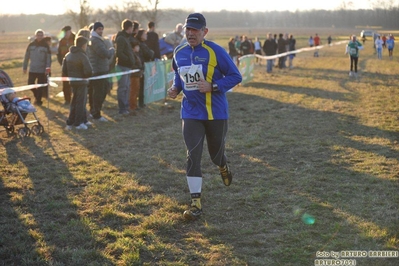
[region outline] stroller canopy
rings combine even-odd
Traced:
[[[0,69],[0,94],[2,94],[2,93],[6,88],[10,88],[14,87],[14,86],[11,79],[10,78],[7,74],[7,73]]]

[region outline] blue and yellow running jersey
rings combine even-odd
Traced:
[[[186,119],[213,120],[228,119],[228,103],[225,93],[231,89],[242,81],[242,77],[238,69],[224,48],[211,41],[205,40],[200,44],[192,48],[187,42],[175,48],[173,62],[173,67],[175,71],[174,81],[173,85],[178,88],[179,92],[183,91],[183,97],[181,107],[181,118]],[[218,91],[203,93],[199,92],[197,84],[201,77],[210,83],[216,83],[218,86]]]

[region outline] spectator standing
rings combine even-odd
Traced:
[[[104,75],[109,73],[109,62],[113,57],[115,53],[115,49],[112,47],[108,48],[105,40],[103,37],[104,25],[100,22],[95,22],[92,29],[89,50],[89,56],[90,60],[93,70],[93,76],[99,76]],[[108,120],[102,116],[101,112],[102,108],[104,102],[108,91],[109,84],[107,77],[102,79],[93,79],[91,82],[91,86],[93,91],[92,98],[91,108],[90,112],[92,116],[95,121],[107,122]]]
[[[248,41],[248,37],[244,35],[243,37],[243,41],[241,42],[240,49],[242,51],[242,55],[246,55],[251,54],[251,43]]]
[[[277,46],[278,54],[281,54],[286,52],[286,41],[283,37],[283,35],[281,32],[279,35],[278,43],[277,41]],[[279,69],[281,69],[285,68],[284,61],[285,60],[284,57],[286,56],[280,56],[278,59],[278,65]]]
[[[79,36],[82,36],[88,39],[89,40],[90,40],[91,36],[91,30],[88,29],[90,28],[85,28],[87,27],[81,29],[80,28],[76,34],[75,38]],[[90,58],[89,53],[90,53],[89,48],[89,43],[88,41],[88,45],[86,51],[87,56]]]
[[[117,34],[114,34],[109,38],[103,36],[106,47],[109,49],[113,47],[115,51],[115,45],[114,46],[116,35]],[[109,62],[108,72],[115,72],[115,60],[116,62],[115,56],[115,52],[111,59],[108,60]],[[111,95],[112,86],[113,86],[112,78],[108,78],[107,81],[108,81],[107,92],[108,95]],[[87,30],[87,28],[81,29],[79,30],[89,31],[89,40],[91,37],[91,31],[93,31],[94,23],[90,23]],[[89,103],[91,104],[93,101],[93,90],[90,85],[90,81],[89,84]],[[90,58],[89,48],[86,51],[88,57]],[[77,35],[79,35],[79,32],[78,33]],[[87,46],[90,47],[90,46],[91,45]],[[92,108],[91,105],[90,108]]]
[[[71,26],[64,26],[61,31],[62,31],[63,36],[60,40],[58,45],[58,49],[57,58],[60,65],[62,65],[62,61],[65,56],[69,51],[69,48],[74,45],[75,35],[72,31]],[[70,81],[63,81],[63,91],[65,103],[67,105],[69,105],[71,100],[71,88],[69,82]],[[64,73],[62,73],[62,76],[64,77],[67,75]]]
[[[173,46],[174,48],[178,46],[182,40],[183,36],[182,34],[183,28],[183,24],[179,23],[178,23],[175,28],[175,30],[171,33],[168,34],[165,38],[165,42]]]
[[[309,47],[313,47],[314,45],[314,41],[312,36],[310,36],[308,40]]]
[[[381,39],[383,42],[382,46],[384,47],[382,48],[386,48],[386,42],[387,38],[385,34],[383,34],[381,38]]]
[[[363,48],[362,44],[358,41],[357,40],[355,35],[352,35],[351,39],[347,45],[345,54],[349,54],[350,58],[350,69],[349,76],[353,76],[357,77],[357,69],[359,54],[359,50],[362,50]],[[354,73],[353,71],[354,69]]]
[[[234,37],[230,38],[230,39],[228,43],[229,54],[233,61],[236,62],[237,62],[238,53],[235,46],[235,38]]]
[[[317,48],[321,43],[320,37],[319,37],[317,33],[316,33],[314,38],[313,39],[315,48],[316,48],[314,53],[314,57],[319,57],[319,49]]]
[[[89,40],[82,36],[78,36],[75,41],[75,45],[70,47],[70,51],[64,58],[62,64],[62,72],[66,74],[68,77],[79,78],[88,78],[92,76],[93,72],[88,56],[86,54],[87,45]],[[88,86],[88,80],[83,80],[79,81],[70,81],[71,89],[72,87],[73,94],[70,106],[70,112],[66,124],[66,130],[71,130],[74,125],[76,129],[83,130],[87,130],[87,125],[85,124],[86,118],[86,110],[85,105],[87,100]]]
[[[139,31],[139,27],[140,25],[138,21],[132,21],[133,23],[133,31],[131,35],[131,39],[132,38],[137,40],[135,36],[138,32]]]
[[[130,19],[126,19],[122,21],[121,26],[122,30],[117,33],[116,40],[116,68],[115,66],[117,72],[122,71],[120,72],[128,71],[134,68],[135,64],[135,59],[131,45],[131,38],[133,31],[133,23]],[[118,83],[117,94],[119,114],[124,115],[128,115],[130,106],[129,102],[130,96],[130,75],[121,75],[118,79]]]
[[[134,38],[131,43],[135,59],[135,64],[132,69],[138,69],[141,71],[133,73],[130,76],[130,91],[129,102],[130,110],[133,111],[137,109],[138,107],[138,99],[140,88],[140,81],[143,75],[144,68],[144,64],[141,62],[139,51],[140,53],[140,45],[139,41],[135,38]]]
[[[137,103],[137,99],[139,94],[140,88],[140,78],[143,76],[144,64],[140,59],[139,56],[139,52],[140,48],[135,46],[139,45],[138,39],[136,37],[137,32],[138,34],[139,28],[139,22],[137,21],[133,21],[133,29],[132,33],[130,37],[130,43],[133,50],[134,57],[136,61],[135,62],[132,68],[140,71],[131,74],[130,77],[130,86],[129,103],[129,107],[130,111],[132,111],[136,110],[138,106]]]
[[[135,37],[138,41],[140,46],[140,52],[139,50],[140,59],[144,67],[145,62],[149,62],[154,60],[154,51],[153,51],[146,45],[147,35],[146,31],[144,29],[140,29],[135,36]],[[144,80],[145,76],[143,74],[140,79],[139,101],[139,107],[141,108],[145,107],[144,100]]]
[[[289,47],[288,51],[295,51],[296,47],[295,48],[296,44],[296,41],[293,36],[294,35],[290,34],[288,40]],[[292,69],[293,67],[293,60],[295,56],[295,53],[292,53],[288,55],[289,61],[289,68]]]
[[[366,40],[367,40],[365,35],[362,36],[362,42],[364,46]]]
[[[37,84],[47,84],[47,75],[49,75],[51,71],[51,52],[48,43],[44,38],[44,31],[38,28],[35,32],[35,40],[29,44],[26,50],[23,63],[23,73],[26,74],[28,70],[28,64],[29,66],[28,81],[28,85],[35,84],[37,80]],[[35,99],[35,105],[42,105],[42,97],[47,95],[47,91],[48,87],[47,86],[43,87],[39,87],[31,90],[33,92]]]
[[[258,37],[256,37],[254,43],[255,54],[261,56],[262,54],[262,49],[261,42],[260,42]],[[259,58],[257,56],[256,59],[256,63],[262,64],[259,62],[261,62]]]
[[[393,35],[391,34],[389,34],[389,36],[386,42],[390,60],[394,59],[393,58],[393,50],[395,45],[395,41]]]
[[[250,45],[250,49],[249,52],[250,54],[254,54],[255,52],[255,48],[254,44],[252,40],[252,38],[248,38],[248,41]]]
[[[286,52],[290,51],[289,50],[289,37],[288,33],[285,33],[284,36],[285,44],[286,48]],[[283,68],[286,68],[287,67],[286,63],[287,59],[289,56],[284,56],[283,59]]]
[[[237,56],[236,65],[239,66],[239,58],[242,54],[241,48],[242,36],[236,36],[235,39],[235,47],[238,54]]]
[[[277,44],[274,39],[271,33],[268,33],[268,38],[266,39],[262,48],[266,56],[272,56],[276,54],[277,48]],[[267,73],[271,73],[272,71],[273,66],[274,62],[274,59],[267,59],[266,69]]]
[[[274,36],[274,39],[277,45],[278,42],[278,35],[276,34],[272,35]],[[280,59],[277,58],[275,59],[274,60],[274,66],[277,67],[278,67],[278,60]]]
[[[161,59],[159,45],[159,37],[157,33],[155,31],[155,23],[151,21],[151,22],[148,23],[147,36],[146,44],[153,52],[154,50],[154,59],[157,60],[157,59],[160,60]]]
[[[238,55],[242,55],[241,48],[242,36],[236,36],[235,39],[235,45],[236,51],[240,54]]]
[[[90,24],[89,28],[85,28],[87,27],[78,30],[75,37],[76,39],[78,36],[82,36],[90,40],[91,36],[91,32],[90,27],[92,30],[94,23],[93,23],[91,24]],[[90,110],[92,109],[92,100],[93,90],[93,86],[91,85],[93,81],[91,80],[89,80],[88,89],[88,96],[86,100],[90,103],[89,104]],[[85,125],[87,126],[91,126],[92,124],[91,122],[87,120],[88,119],[86,118],[91,116],[90,111],[87,111],[86,110],[87,116],[86,115]],[[90,52],[89,47],[90,42],[88,42],[86,51],[85,51],[87,56],[89,59],[90,61]],[[86,107],[87,103],[85,103],[85,105]]]
[[[232,181],[232,174],[227,164],[227,158],[225,152],[225,143],[228,126],[228,106],[226,92],[241,82],[242,78],[238,69],[224,48],[211,41],[204,39],[208,31],[204,16],[198,12],[188,15],[185,25],[185,32],[188,42],[178,47],[175,51],[173,66],[175,73],[172,87],[168,91],[169,98],[176,98],[179,93],[183,91],[181,111],[183,137],[187,148],[187,161],[186,176],[191,198],[190,208],[183,213],[186,220],[197,219],[202,213],[201,197],[202,183],[201,158],[205,137],[207,141],[208,150],[213,163],[218,166],[224,185],[229,186]]]
[[[327,42],[330,47],[332,44],[332,38],[330,34],[327,39]]]

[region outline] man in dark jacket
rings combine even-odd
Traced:
[[[89,55],[91,64],[93,68],[93,75],[96,76],[104,75],[109,73],[109,61],[114,55],[115,51],[114,47],[108,48],[105,39],[102,37],[104,28],[103,24],[100,22],[95,22],[91,34],[91,44],[89,47]],[[93,89],[92,100],[90,104],[91,108],[90,112],[93,118],[97,121],[107,122],[108,120],[101,115],[101,109],[107,94],[108,84],[107,78],[102,79],[95,79],[91,81],[91,85]]]
[[[63,59],[68,52],[69,52],[69,48],[74,45],[75,35],[72,31],[70,26],[64,26],[62,29],[63,36],[59,42],[58,47],[57,59],[60,65],[62,64]],[[63,81],[63,92],[64,96],[65,104],[70,104],[71,98],[71,89],[68,81]],[[66,76],[66,74],[62,72],[62,76]]]
[[[131,36],[133,32],[133,23],[130,19],[126,19],[121,22],[122,30],[117,33],[116,40],[116,71],[129,71],[134,67],[135,63],[135,59],[131,45]],[[129,104],[130,90],[130,75],[123,75],[118,78],[118,83],[117,96],[118,102],[119,114],[125,115],[129,114],[129,110],[130,106]]]
[[[64,58],[62,64],[62,72],[66,74],[68,77],[75,78],[88,78],[92,76],[93,72],[88,56],[86,54],[88,39],[80,35],[75,41],[75,46],[70,47],[70,51]],[[77,81],[69,81],[73,92],[73,95],[70,106],[70,113],[67,122],[66,130],[71,130],[74,125],[76,129],[87,130],[86,121],[86,107],[85,109],[89,80],[79,80]]]
[[[266,39],[262,48],[266,56],[272,56],[276,54],[277,48],[277,44],[271,33],[268,33],[268,38]],[[267,59],[267,63],[266,67],[267,73],[271,73],[272,71],[274,59]]]
[[[278,38],[277,44],[278,54],[284,53],[287,52],[286,47],[287,41],[283,38],[283,34],[281,32],[279,35],[279,40]],[[286,67],[284,61],[285,63],[285,60],[286,56],[281,56],[283,57],[279,57],[278,65],[280,69],[284,68]]]
[[[241,42],[240,49],[242,51],[242,55],[246,55],[251,54],[251,44],[248,40],[248,37],[247,36],[243,36],[243,42]]]
[[[155,31],[155,23],[151,21],[151,22],[148,23],[147,38],[146,43],[149,48],[154,51],[154,59],[161,59],[160,53],[159,42],[159,37],[157,33]]]
[[[142,61],[143,67],[145,62],[149,62],[154,60],[154,51],[149,48],[146,43],[147,37],[147,32],[143,29],[139,29],[135,37],[139,42],[140,44],[140,50],[139,52],[141,63]],[[139,107],[141,108],[145,107],[144,100],[144,81],[145,77],[143,74],[140,80],[139,101]]]

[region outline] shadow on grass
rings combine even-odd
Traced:
[[[310,264],[318,250],[372,250],[393,249],[397,243],[389,244],[396,235],[397,208],[394,203],[397,199],[397,177],[384,178],[366,171],[356,171],[356,165],[339,159],[350,155],[346,149],[369,152],[377,156],[398,156],[397,151],[393,147],[396,137],[395,133],[359,124],[356,117],[329,112],[313,110],[273,100],[242,94],[238,91],[229,95],[231,110],[230,130],[228,136],[228,154],[235,176],[233,187],[226,188],[222,185],[216,169],[211,163],[205,151],[203,159],[204,187],[203,192],[204,218],[190,225],[180,220],[171,228],[161,228],[154,233],[161,236],[163,244],[170,243],[171,239],[182,245],[181,250],[185,261],[193,260],[199,263],[210,262],[202,254],[206,254],[216,247],[223,247],[217,254],[230,263],[247,261],[250,265],[265,262],[281,264],[291,263]],[[140,184],[151,188],[151,197],[161,194],[176,199],[183,207],[189,199],[184,175],[184,148],[181,137],[177,106],[171,113],[162,113],[156,107],[138,117],[127,118],[126,122],[114,125],[119,139],[112,143],[115,149],[125,149],[129,151],[124,159],[105,152],[109,144],[97,142],[89,149],[123,171],[133,174]],[[325,92],[321,89],[313,91],[295,87],[267,86],[269,89],[295,93],[299,90],[306,94],[333,100],[345,100],[342,94]],[[388,141],[388,145],[368,144],[353,140],[350,136],[360,136],[366,139],[380,138]],[[303,224],[301,217],[308,212],[316,217],[315,225]],[[146,262],[151,258],[162,257],[159,253],[147,250],[148,257],[141,257]],[[179,255],[171,250],[165,249],[171,255],[162,258],[173,262]],[[182,208],[177,208],[170,213],[176,217],[181,214]],[[153,210],[150,216],[166,207],[161,204]],[[381,259],[377,263],[394,264],[391,259]],[[197,236],[189,246],[192,234]],[[165,118],[150,120],[157,115]],[[192,247],[197,251],[197,255],[192,254]]]
[[[88,228],[81,221],[77,224],[86,238],[79,244],[102,253],[107,252],[117,260],[139,251],[139,257],[132,260],[136,263],[162,264],[179,262],[185,265],[311,265],[318,251],[367,250],[387,250],[398,249],[398,179],[397,174],[389,166],[397,167],[396,133],[360,124],[356,117],[328,111],[320,111],[258,96],[241,93],[240,88],[228,95],[231,115],[227,144],[227,151],[234,175],[233,185],[225,188],[206,151],[203,157],[203,172],[204,176],[203,195],[204,215],[200,220],[190,223],[183,221],[181,214],[189,199],[185,176],[185,150],[182,138],[178,103],[173,101],[170,108],[153,103],[136,116],[125,117],[121,120],[97,125],[85,132],[67,132],[68,136],[95,156],[107,162],[107,166],[90,166],[90,161],[85,162],[91,171],[87,180],[104,184],[98,192],[98,210],[87,214],[95,225]],[[84,217],[74,211],[69,194],[79,195],[84,193],[79,186],[75,190],[65,185],[76,182],[67,164],[66,157],[45,153],[33,143],[24,147],[29,153],[13,155],[18,148],[16,143],[6,145],[7,155],[15,158],[9,162],[14,165],[20,160],[27,166],[34,185],[44,191],[35,196],[45,200],[48,190],[55,186],[60,192],[59,199],[52,199],[61,210],[68,210],[72,213],[59,223],[69,228]],[[326,92],[321,88],[287,87],[253,82],[254,87],[333,100],[348,101],[342,93]],[[64,262],[70,261],[61,254],[63,248],[77,244],[73,238],[62,244],[63,234],[47,228],[51,223],[47,223],[42,230],[46,241],[54,245],[56,251],[48,253]],[[40,184],[43,165],[54,165],[65,176],[62,180],[56,179],[50,184]],[[50,216],[48,220],[60,220],[62,215],[52,208],[53,213],[40,211],[46,207],[40,203],[28,203],[30,212],[39,213],[38,218]],[[362,265],[396,265],[396,259],[367,259],[359,259]],[[130,250],[108,249],[123,240],[135,247]],[[37,167],[30,154],[37,154],[45,160]],[[100,238],[93,228],[108,230],[105,238]],[[304,214],[314,216],[315,223],[303,221]],[[53,122],[58,127],[64,126],[59,114]],[[115,205],[106,215],[101,215],[105,210],[113,201]],[[45,167],[44,174],[54,176],[54,170]],[[100,256],[92,261],[110,263]],[[376,160],[385,167],[374,169]],[[29,246],[38,243],[30,239]],[[385,140],[381,144],[373,139]],[[22,242],[14,240],[17,247]],[[29,236],[27,227],[25,237]]]
[[[2,265],[42,265],[62,262],[67,264],[74,265],[93,260],[105,265],[112,265],[101,253],[97,252],[95,248],[98,244],[93,238],[88,226],[78,213],[76,207],[71,201],[71,195],[79,194],[86,185],[85,183],[75,179],[69,169],[67,164],[57,153],[48,137],[44,135],[43,137],[27,138],[22,140],[12,139],[4,144],[5,152],[5,157],[9,167],[3,166],[3,184],[7,178],[7,184],[15,184],[15,189],[5,188],[1,183],[1,227],[0,254]],[[23,178],[20,179],[18,169],[26,168],[27,172],[23,173]],[[46,153],[42,146],[43,142],[47,149]]]
[[[250,82],[245,86],[252,87],[259,89],[266,89],[270,90],[281,91],[294,94],[301,94],[305,96],[315,97],[324,99],[344,101],[348,101],[347,93],[335,92],[328,91],[321,89],[314,89],[303,87],[293,87],[282,85],[274,84],[270,84],[259,82]]]
[[[233,145],[241,160],[236,160],[243,182],[240,187],[247,189],[248,197],[241,199],[242,209],[246,209],[245,219],[258,222],[241,224],[243,232],[252,233],[252,237],[242,238],[243,242],[235,247],[247,247],[243,254],[250,252],[251,248],[258,248],[260,254],[270,253],[270,248],[279,250],[276,262],[281,264],[294,262],[300,260],[308,265],[311,261],[305,258],[315,256],[317,250],[365,250],[397,249],[397,218],[398,208],[395,203],[399,199],[396,192],[399,188],[397,170],[390,169],[391,165],[397,169],[397,160],[398,152],[396,147],[397,133],[359,124],[356,117],[323,111],[316,111],[268,99],[255,107],[256,112],[248,112],[253,108],[244,106],[259,102],[256,96],[241,95],[231,94],[230,106],[240,106],[240,111],[232,115],[231,127],[243,129],[237,135],[240,139],[245,136],[245,145],[239,146]],[[352,155],[362,152],[369,157],[388,161],[381,164],[389,164],[381,169],[370,169],[374,163],[365,158]],[[306,211],[317,217],[315,225],[303,225],[300,218]],[[394,265],[398,261],[394,259],[385,259],[376,261],[370,260],[368,265]],[[364,144],[376,138],[385,140],[384,144]],[[278,90],[280,86],[263,85],[268,90]],[[281,91],[297,92],[295,87],[287,87]],[[262,236],[275,235],[268,240],[262,240]],[[362,163],[366,164],[362,170],[357,170]],[[278,247],[268,244],[270,240]],[[264,171],[255,172],[263,167]],[[280,232],[279,236],[275,236],[276,232]]]

